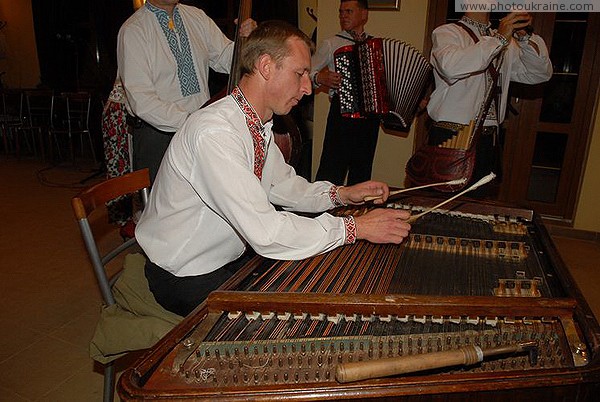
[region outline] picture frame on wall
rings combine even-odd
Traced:
[[[369,3],[369,10],[399,10],[400,8],[400,0],[369,0],[368,5]]]

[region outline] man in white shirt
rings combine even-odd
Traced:
[[[209,68],[222,73],[229,73],[234,45],[202,10],[195,7],[179,4],[179,0],[149,0],[122,25],[118,36],[117,57],[119,74],[126,93],[130,113],[135,116],[133,146],[134,169],[148,167],[153,182],[164,153],[173,135],[182,125],[189,114],[199,109],[210,97],[208,82]],[[247,36],[257,23],[249,18],[240,27],[240,35]]]
[[[244,255],[247,248],[267,258],[292,260],[310,257],[362,239],[376,243],[399,243],[407,236],[410,226],[405,220],[409,217],[409,212],[382,207],[361,216],[335,217],[323,211],[346,204],[360,204],[367,196],[381,196],[379,203],[385,202],[390,192],[386,183],[371,181],[348,187],[338,187],[329,182],[309,183],[285,163],[283,156],[273,140],[272,121],[273,114],[287,114],[304,96],[311,93],[310,68],[311,40],[298,29],[278,20],[261,24],[249,37],[242,53],[242,78],[232,94],[192,114],[173,138],[165,155],[145,209],[136,230],[136,238],[147,255],[146,276],[157,301],[167,309],[183,316],[187,314],[234,273],[245,260]],[[297,215],[290,211],[323,213],[313,218]]]
[[[340,110],[340,100],[337,93],[342,77],[335,69],[334,60],[334,52],[341,47],[354,44],[369,37],[364,29],[368,19],[368,0],[340,0],[339,19],[342,31],[334,36],[323,41],[312,58],[311,78],[315,87],[324,86],[328,88],[330,97],[330,106],[320,162],[316,177],[317,180],[327,180],[339,185],[343,185],[347,175],[347,184],[350,185],[371,179],[372,166],[378,138],[380,119],[376,118],[351,118],[342,116]]]
[[[546,45],[541,37],[533,33],[528,33],[525,28],[531,26],[532,16],[527,13],[511,13],[501,19],[497,30],[490,30],[490,12],[467,12],[460,21],[474,33],[479,40],[476,44],[469,33],[463,28],[455,23],[445,24],[435,29],[432,34],[431,62],[434,67],[435,87],[427,106],[428,114],[434,121],[467,124],[476,117],[482,106],[486,94],[492,82],[487,67],[492,63],[500,74],[498,83],[500,95],[493,102],[487,113],[482,134],[477,145],[477,160],[474,175],[474,181],[494,170],[498,173],[494,158],[499,155],[497,134],[499,125],[503,122],[505,116],[509,85],[511,81],[529,84],[538,84],[549,80],[552,75],[552,67]]]

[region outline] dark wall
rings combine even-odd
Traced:
[[[118,31],[123,22],[133,13],[132,0],[32,0],[34,26],[41,72],[41,85],[58,91],[89,90],[104,97],[108,94],[115,78],[117,69],[116,56],[116,44]],[[284,19],[297,26],[297,0],[253,0],[253,18],[258,21],[270,19]],[[226,26],[237,14],[240,0],[183,0],[182,3],[193,5],[203,9],[220,24],[224,32],[231,30]]]
[[[116,39],[119,27],[133,12],[131,1],[119,0],[86,0],[82,1],[62,0],[32,0],[34,26],[40,65],[42,86],[60,91],[85,89],[107,94],[116,76]]]

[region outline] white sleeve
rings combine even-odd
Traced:
[[[150,60],[154,59],[154,55],[148,54],[151,48],[156,54],[158,45],[146,43],[148,39],[144,37],[142,30],[136,29],[121,28],[118,36],[117,55],[119,70],[126,94],[129,107],[135,115],[163,131],[174,132],[180,127],[188,116],[188,112],[176,104],[160,98],[152,79]]]
[[[440,27],[436,28],[432,34],[432,41],[431,62],[438,73],[447,83],[452,84],[457,81],[478,72],[484,71],[488,66],[492,60],[502,49],[502,45],[498,39],[494,37],[482,37],[475,45],[466,32],[461,32],[462,28],[449,25],[456,25],[454,24],[448,24]]]
[[[326,66],[330,65],[333,61],[333,51],[331,42],[328,40],[324,40],[322,44],[318,47],[316,51],[313,55],[311,59],[311,79],[314,84],[314,76]]]
[[[534,34],[527,42],[520,42],[513,39],[512,42],[516,42],[517,54],[513,62],[511,74],[511,81],[529,84],[536,84],[548,81],[552,77],[553,69],[548,50],[544,41],[539,35]],[[530,44],[529,40],[537,45],[539,52]]]
[[[276,210],[269,200],[260,182],[248,165],[248,159],[236,136],[223,130],[214,129],[209,135],[202,135],[195,146],[197,153],[196,159],[198,166],[193,167],[197,178],[192,180],[191,185],[208,206],[229,223],[249,244],[256,252],[268,258],[283,259],[303,259],[333,249],[343,244],[345,240],[345,228],[343,219],[326,213],[314,218],[302,217],[290,212]],[[299,188],[292,186],[291,190]],[[295,181],[296,185],[302,181]]]

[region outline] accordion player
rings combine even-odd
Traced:
[[[431,77],[432,67],[426,58],[414,47],[402,41],[388,38],[370,38],[365,41],[339,48],[334,53],[335,70],[343,76],[339,90],[341,112],[344,117],[357,118],[376,115],[382,117],[384,126],[391,129],[408,130],[415,115],[418,104]]]

